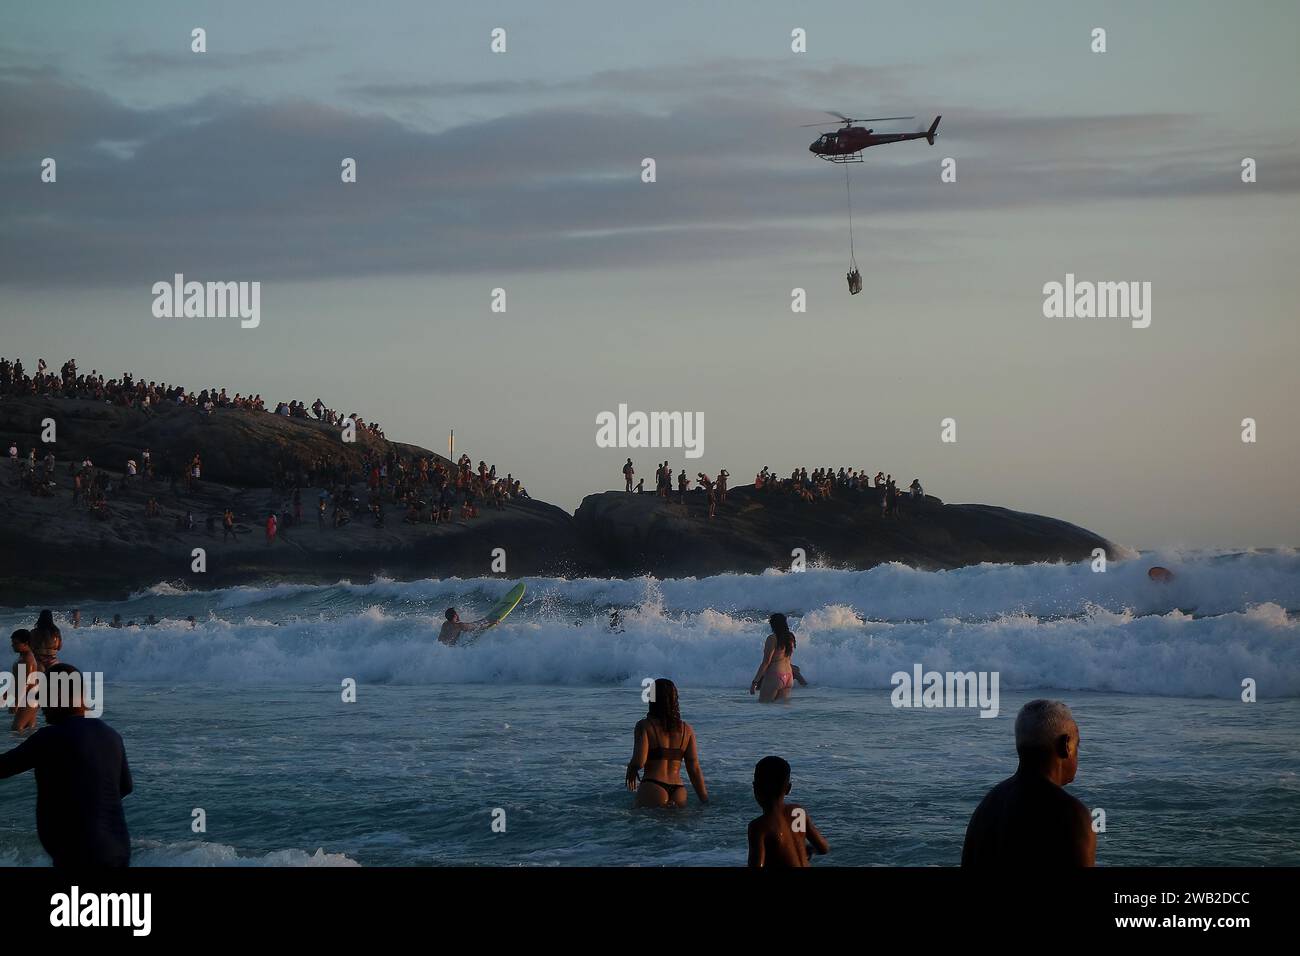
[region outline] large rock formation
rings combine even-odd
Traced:
[[[983,562],[1074,561],[1090,557],[1095,547],[1115,556],[1115,546],[1092,532],[1057,519],[978,504],[948,505],[930,495],[919,501],[904,497],[899,516],[882,517],[876,492],[839,492],[829,500],[803,502],[790,495],[756,492],[751,486],[731,490],[713,520],[707,518],[707,499],[702,492],[687,493],[685,506],[650,494],[605,493],[586,497],[575,515],[579,533],[615,573],[634,573],[707,575],[731,571],[756,573],[771,567],[790,567],[794,549],[803,549],[808,562],[857,569],[895,560],[924,569],[942,569]]]
[[[413,446],[385,442],[358,428],[353,444],[341,441],[339,428],[315,420],[291,418],[260,412],[224,408],[208,416],[191,407],[161,406],[151,413],[83,399],[0,398],[0,441],[16,441],[24,454],[34,445],[42,455],[45,447],[40,441],[43,419],[55,422],[57,441],[53,448],[60,465],[87,457],[111,472],[121,472],[129,458],[140,462],[142,449],[150,448],[159,478],[165,478],[173,469],[178,476],[196,451],[202,455],[204,479],[238,487],[270,487],[276,463],[308,462],[322,457],[350,463],[359,473],[363,456],[395,447],[409,453],[422,453]]]
[[[344,444],[334,426],[266,413],[222,410],[207,416],[192,408],[164,407],[151,415],[86,399],[0,399],[0,448],[16,440],[23,454],[39,441],[44,419],[56,422],[57,494],[38,497],[20,487],[18,468],[0,461],[0,604],[10,605],[117,596],[166,580],[201,588],[286,580],[331,582],[340,578],[478,576],[490,574],[493,549],[505,548],[509,575],[702,575],[790,566],[792,550],[802,547],[811,562],[859,568],[896,560],[924,568],[946,568],[975,563],[1084,559],[1097,547],[1114,556],[1115,546],[1089,531],[1059,520],[982,505],[946,505],[934,498],[908,503],[901,517],[882,518],[875,493],[839,493],[832,500],[807,503],[747,487],[734,489],[714,520],[707,519],[705,495],[689,492],[685,506],[650,494],[603,493],[586,497],[574,517],[550,503],[514,500],[502,512],[482,507],[479,518],[442,525],[405,524],[399,509],[390,505],[384,528],[362,513],[343,528],[317,527],[314,488],[302,491],[304,523],[286,529],[273,547],[267,545],[262,529],[267,513],[287,511],[291,494],[271,489],[279,469],[295,470],[322,457],[351,463],[359,475],[363,454],[396,448],[409,455],[434,453],[359,433],[356,444]],[[107,521],[72,506],[68,463],[86,458],[115,475],[146,446],[151,449],[160,479],[114,492]],[[169,481],[197,451],[204,461],[203,479],[192,493]],[[241,531],[236,541],[222,541],[219,514],[233,507]],[[206,551],[206,573],[191,571],[195,547]],[[148,496],[156,497],[163,516],[145,517]],[[177,528],[187,510],[196,517],[195,531]],[[518,473],[527,473],[526,463],[507,463]]]
[[[590,573],[594,567],[593,554],[578,540],[571,515],[542,501],[514,500],[502,512],[481,506],[479,518],[439,525],[403,523],[403,511],[390,504],[382,529],[364,512],[342,528],[316,526],[316,489],[302,490],[303,524],[284,529],[274,546],[267,545],[263,529],[267,513],[289,511],[292,493],[271,490],[276,467],[294,468],[322,457],[350,462],[359,476],[364,450],[378,452],[394,447],[406,454],[437,455],[415,446],[389,443],[358,431],[356,444],[343,443],[337,427],[265,413],[224,409],[209,416],[191,408],[164,408],[152,414],[85,400],[11,399],[0,401],[0,442],[16,441],[24,453],[39,442],[42,419],[55,421],[58,492],[54,497],[36,497],[20,487],[17,469],[6,461],[0,467],[0,604],[23,604],[63,597],[116,597],[161,581],[181,582],[193,588],[279,580],[334,581],[344,577],[366,582],[377,574],[406,579],[448,576],[484,576],[490,573],[493,549],[504,548],[510,575]],[[158,481],[131,484],[111,496],[109,520],[94,519],[84,507],[73,508],[67,464],[89,458],[101,469],[119,477],[128,458],[139,461],[146,446],[157,463]],[[203,458],[203,478],[192,492],[169,481],[197,451]],[[235,510],[238,540],[224,542],[219,517],[227,506]],[[194,548],[205,549],[207,569],[202,575],[191,570]],[[161,517],[145,517],[145,502],[153,495],[164,510]],[[191,511],[198,526],[191,532],[176,526]]]

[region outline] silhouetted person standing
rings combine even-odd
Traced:
[[[1079,731],[1069,709],[1063,702],[1038,699],[1025,704],[1015,722],[1016,747],[1020,760],[1016,774],[993,787],[976,809],[967,827],[961,862],[963,867],[1020,868],[1029,876],[1041,871],[1094,866],[1096,839],[1087,807],[1063,789],[1077,774]]]
[[[129,865],[130,842],[121,799],[132,792],[133,785],[121,736],[102,720],[87,717],[79,694],[70,700],[51,701],[60,706],[45,706],[47,724],[17,747],[0,756],[0,780],[28,770],[35,770],[37,789],[36,819],[39,839],[57,869],[114,868]],[[80,675],[77,669],[67,664],[57,664],[48,669],[47,677]]]

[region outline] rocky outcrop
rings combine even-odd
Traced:
[[[1053,518],[977,504],[948,505],[930,495],[917,502],[905,497],[899,516],[882,517],[876,492],[841,492],[828,501],[804,502],[787,495],[765,494],[743,486],[732,490],[712,521],[707,516],[707,499],[702,492],[688,493],[684,505],[649,494],[605,493],[584,498],[575,516],[580,535],[616,574],[705,575],[729,571],[757,573],[771,567],[790,567],[794,549],[803,549],[809,563],[860,569],[893,560],[928,570],[986,562],[1074,561],[1089,557],[1095,547],[1114,557],[1116,546],[1092,532]]]
[[[711,521],[703,492],[688,493],[685,506],[650,494],[603,493],[586,497],[575,515],[538,500],[513,501],[502,511],[482,507],[479,518],[442,525],[404,523],[399,509],[390,506],[383,528],[363,513],[343,528],[317,527],[315,489],[302,491],[304,522],[284,529],[271,547],[262,530],[267,513],[290,511],[290,493],[271,489],[277,475],[322,458],[349,463],[359,475],[363,454],[396,448],[409,455],[434,453],[359,433],[356,444],[344,444],[334,426],[259,412],[222,410],[208,417],[191,408],[163,408],[152,414],[85,400],[11,398],[0,401],[0,443],[39,448],[43,420],[55,421],[58,489],[53,496],[35,496],[20,486],[18,468],[0,461],[0,604],[17,605],[68,599],[115,598],[164,580],[205,588],[288,580],[330,583],[343,577],[365,582],[377,575],[405,578],[489,575],[494,548],[504,548],[509,575],[703,575],[790,567],[792,550],[802,548],[811,563],[860,568],[894,560],[930,570],[983,562],[1022,562],[1084,559],[1097,547],[1114,556],[1116,547],[1096,534],[1059,520],[983,505],[947,505],[933,497],[907,503],[900,517],[882,518],[875,493],[844,493],[817,503],[736,487]],[[88,457],[115,476],[147,446],[157,462],[158,480],[127,485],[112,495],[109,517],[101,521],[73,504],[67,464]],[[169,480],[197,450],[204,460],[203,479],[193,491]],[[219,515],[230,506],[239,521],[235,540],[223,540]],[[194,548],[205,549],[206,572],[192,571]],[[147,497],[156,497],[163,515],[145,517]],[[186,512],[193,512],[196,529],[179,527]]]
[[[203,478],[223,484],[247,488],[271,486],[277,464],[286,467],[325,458],[348,464],[360,474],[363,456],[392,448],[439,457],[430,452],[376,438],[364,430],[357,430],[355,443],[342,442],[340,428],[311,419],[288,418],[263,412],[223,409],[208,416],[191,407],[162,406],[149,413],[83,399],[11,398],[0,400],[0,439],[7,450],[10,440],[16,441],[24,454],[34,444],[42,453],[45,447],[40,441],[43,420],[53,420],[57,440],[53,447],[61,466],[88,457],[99,467],[120,472],[128,459],[140,460],[143,448],[151,451],[159,478],[183,474],[183,467],[197,451],[203,458]]]
[[[56,426],[57,493],[41,498],[20,487],[18,470],[7,461],[0,462],[0,604],[17,605],[62,598],[118,597],[164,580],[201,588],[287,580],[332,582],[344,577],[366,582],[376,575],[406,578],[488,575],[494,548],[505,548],[507,572],[512,575],[590,574],[596,567],[594,556],[578,538],[571,514],[535,499],[513,501],[501,512],[484,506],[476,519],[437,525],[404,523],[401,509],[389,505],[382,528],[363,512],[342,528],[317,527],[315,489],[302,490],[303,523],[282,529],[274,546],[267,545],[263,527],[267,514],[291,512],[291,493],[270,488],[277,467],[294,468],[322,457],[350,463],[359,476],[363,450],[378,452],[393,446],[407,454],[436,455],[412,445],[395,445],[359,432],[356,444],[344,444],[333,426],[259,412],[223,410],[208,416],[190,408],[167,408],[151,414],[84,400],[12,399],[0,401],[0,442],[16,441],[24,453],[39,442],[42,419],[53,419]],[[88,457],[123,486],[111,496],[108,519],[93,518],[84,507],[74,508],[67,464]],[[121,471],[127,458],[138,460],[148,446],[157,464],[158,480],[122,484]],[[203,458],[203,478],[192,491],[167,479],[198,451]],[[236,540],[223,540],[220,515],[230,506],[238,521]],[[204,548],[206,571],[193,572],[193,549]],[[162,508],[160,517],[145,517],[145,503],[153,495]],[[197,525],[192,531],[177,526],[190,511]]]

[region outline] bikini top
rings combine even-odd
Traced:
[[[657,760],[682,761],[686,747],[686,732],[683,726],[682,737],[682,746],[677,748],[654,747],[649,750],[647,756],[648,760]]]

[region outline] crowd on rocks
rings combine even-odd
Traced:
[[[319,489],[316,506],[318,527],[341,528],[364,514],[382,528],[389,508],[399,511],[405,524],[441,523],[477,518],[481,508],[504,509],[509,502],[531,497],[514,474],[499,475],[497,467],[462,455],[455,464],[429,454],[403,454],[393,447],[384,453],[362,448],[361,461],[341,453],[309,458],[286,451],[270,463],[271,501],[264,516],[241,515],[264,528],[268,545],[303,519],[303,490]],[[176,463],[146,447],[123,463],[120,472],[98,466],[88,457],[69,462],[60,476],[53,446],[32,446],[22,455],[16,441],[6,451],[21,488],[35,496],[52,497],[70,492],[73,508],[85,508],[94,519],[108,520],[133,497],[141,502],[146,520],[165,520],[160,484],[164,481],[176,506],[171,513],[177,530],[194,531],[202,522],[213,535],[219,522],[224,542],[248,531],[246,524],[237,521],[233,504],[198,519],[191,500],[201,491],[205,465],[199,449]],[[28,376],[20,362],[0,358],[0,396],[35,395],[90,399],[147,411],[170,405],[196,406],[207,413],[226,408],[266,411],[260,395],[227,397],[226,389],[203,389],[198,394],[177,386],[137,380],[129,374],[107,380],[95,370],[81,375],[71,359],[55,374],[41,361],[34,376]],[[307,419],[310,411],[302,402],[279,402],[274,414]],[[332,425],[345,419],[316,399],[309,414]],[[383,431],[354,414],[347,417],[380,439]]]
[[[913,479],[906,492],[900,490],[892,476],[879,471],[873,477],[865,470],[841,467],[816,468],[810,473],[806,467],[795,469],[788,478],[782,478],[765,465],[755,477],[754,488],[756,492],[767,495],[789,495],[805,502],[828,500],[838,494],[874,494],[880,503],[882,517],[901,515],[904,501],[920,501],[925,497],[919,479]],[[717,506],[727,502],[729,474],[726,469],[722,469],[713,477],[702,471],[695,478],[697,489],[706,493],[709,519],[715,518]],[[658,463],[655,472],[655,491],[659,497],[670,499],[674,496],[674,475],[669,462]],[[629,493],[645,493],[645,478],[637,479],[633,461],[629,457],[622,469],[625,491]],[[684,504],[692,482],[683,468],[675,478],[677,502]]]
[[[914,478],[906,492],[900,490],[892,475],[879,471],[872,477],[866,469],[824,467],[815,469],[810,473],[806,467],[795,469],[788,478],[782,478],[765,465],[755,478],[755,490],[763,493],[791,495],[805,502],[828,500],[837,495],[874,495],[879,501],[882,517],[899,515],[906,501],[920,502],[925,496],[920,480]]]
[[[236,393],[232,397],[225,387],[209,386],[196,391],[181,385],[138,378],[132,373],[124,372],[117,378],[107,378],[95,368],[85,374],[78,371],[75,358],[65,361],[57,373],[49,370],[44,360],[38,360],[36,373],[29,376],[20,358],[12,361],[0,356],[0,396],[35,396],[94,400],[151,414],[171,407],[191,407],[206,415],[227,409],[266,412],[268,408],[261,395]],[[347,419],[353,422],[357,430],[381,439],[386,436],[378,423],[367,422],[356,412],[345,415],[327,407],[318,397],[309,407],[297,400],[277,402],[272,412],[287,417],[317,420],[340,427]]]

